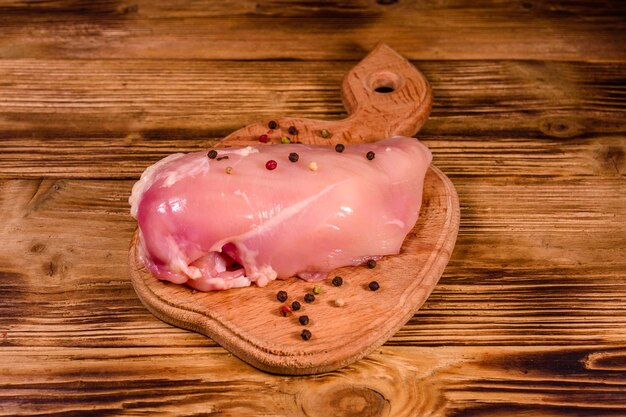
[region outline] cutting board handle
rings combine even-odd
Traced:
[[[432,91],[425,77],[407,60],[385,44],[381,43],[372,51],[344,77],[342,88],[342,96],[344,104],[350,116],[342,122],[349,133],[345,139],[349,142],[371,142],[395,135],[412,136],[420,129],[428,117],[432,106]]]
[[[432,91],[425,77],[407,60],[385,44],[381,43],[361,61],[346,74],[342,86],[342,98],[349,117],[342,120],[322,120],[288,117],[275,119],[249,125],[232,133],[213,146],[242,146],[258,144],[258,138],[262,135],[268,135],[270,143],[280,143],[283,138],[287,137],[292,141],[300,141],[304,143],[325,144],[374,142],[395,135],[412,136],[420,129],[428,117],[432,106]],[[277,127],[268,130],[274,121]],[[298,134],[291,133],[294,126]]]

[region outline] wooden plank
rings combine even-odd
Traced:
[[[458,1],[432,2],[415,1],[379,2],[362,0],[354,2],[321,2],[304,0],[296,3],[278,1],[166,2],[109,0],[85,3],[67,0],[38,2],[9,0],[0,5],[0,58],[162,58],[243,59],[359,59],[379,41],[384,41],[411,59],[496,59],[623,60],[626,54],[622,33],[626,11],[623,2],[535,2],[531,1],[467,2]]]
[[[354,62],[225,62],[161,60],[156,67],[154,61],[0,60],[0,178],[28,177],[135,178],[150,164],[173,152],[204,150],[217,139],[249,123],[284,115],[335,120],[346,116],[338,94],[342,77]],[[432,61],[416,63],[432,84],[435,96],[432,115],[418,136],[433,149],[436,164],[449,176],[483,175],[496,176],[595,175],[620,176],[626,172],[624,115],[626,110],[625,64],[609,64],[510,61],[500,62],[489,61],[463,62]]]
[[[394,345],[436,346],[529,345],[576,345],[597,344],[622,346],[626,336],[626,251],[626,196],[623,192],[626,178],[620,176],[611,178],[584,177],[539,179],[517,178],[457,177],[455,183],[461,202],[461,227],[454,253],[443,277],[422,310],[389,341]],[[132,290],[127,270],[127,249],[136,223],[129,215],[128,198],[133,180],[4,180],[0,186],[0,317],[0,332],[7,333],[0,341],[6,346],[62,346],[71,347],[140,346],[214,346],[213,342],[199,335],[173,328],[158,321],[145,310]]]
[[[219,348],[170,347],[154,348],[19,348],[3,346],[0,352],[0,415],[42,414],[51,415],[200,415],[213,414],[223,416],[255,415],[270,416],[281,415],[319,417],[332,415],[391,416],[540,416],[623,416],[626,411],[624,400],[626,393],[626,350],[597,347],[558,348],[550,347],[506,348],[502,347],[482,348],[454,347],[425,348],[415,347],[385,347],[349,367],[313,378],[292,378],[261,373]]]

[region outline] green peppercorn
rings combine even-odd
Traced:
[[[335,147],[335,151],[339,153],[342,153],[345,149],[345,145],[341,144],[337,144]]]
[[[343,283],[343,278],[339,276],[335,276],[332,281],[332,285],[338,287],[342,285]]]
[[[283,302],[287,300],[288,296],[287,292],[282,290],[280,291],[278,291],[277,296],[276,295],[278,301]]]
[[[328,130],[324,129],[323,128],[320,132],[320,135],[324,138],[329,138],[330,136],[330,132]]]
[[[276,121],[273,120],[269,121],[268,126],[268,127],[273,130],[277,128],[278,127],[278,123]]]
[[[317,295],[321,293],[321,287],[319,285],[315,285],[313,289],[313,293]]]
[[[375,268],[377,264],[375,260],[373,259],[369,259],[366,264],[369,269],[373,269]]]
[[[375,153],[373,151],[369,151],[368,153],[367,151],[366,158],[369,160],[373,160],[375,157]]]
[[[311,332],[308,330],[306,329],[301,332],[301,338],[306,341],[308,341],[312,336]]]
[[[304,295],[304,300],[306,303],[310,303],[314,301],[315,299],[315,295],[311,294],[312,293],[308,293]]]
[[[281,137],[281,143],[286,144],[290,144],[291,142],[290,138],[289,138],[285,136],[283,137]]]
[[[377,291],[380,287],[380,286],[377,281],[373,281],[369,283],[368,286],[371,291]]]
[[[216,150],[210,150],[207,155],[209,159],[214,159],[217,157],[217,153],[218,154]]]
[[[298,133],[298,131],[296,127],[294,126],[290,126],[288,129],[288,133],[291,135],[297,135]]]
[[[299,155],[297,153],[293,152],[291,153],[290,153],[288,158],[289,158],[290,161],[295,163],[296,162],[299,160]]]
[[[299,311],[301,308],[301,304],[297,301],[293,301],[291,305],[292,310],[295,311]]]
[[[309,317],[307,315],[303,315],[298,318],[300,325],[307,325],[309,322]]]

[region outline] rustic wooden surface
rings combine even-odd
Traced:
[[[0,364],[0,414],[109,415],[113,414],[315,416],[340,415],[387,416],[623,416],[626,412],[626,55],[624,2],[541,1],[399,1],[386,6],[373,1],[343,2],[197,2],[63,1],[30,2],[0,1]],[[163,324],[144,309],[133,292],[127,275],[126,254],[134,227],[126,200],[133,182],[144,167],[173,151],[200,149],[240,127],[260,119],[288,114],[300,117],[344,118],[338,90],[343,74],[381,39],[409,58],[424,72],[434,89],[433,113],[418,136],[433,150],[435,164],[453,180],[461,201],[461,227],[454,253],[442,279],[420,312],[383,347],[347,369],[315,377],[282,377],[262,373],[236,359],[205,337]]]

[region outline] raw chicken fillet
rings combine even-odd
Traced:
[[[273,279],[297,276],[309,281],[324,279],[327,273],[338,267],[361,264],[368,260],[399,253],[402,242],[417,220],[421,204],[424,178],[431,161],[429,149],[414,138],[393,137],[376,143],[347,145],[342,153],[329,146],[294,144],[265,145],[219,149],[217,158],[210,160],[205,152],[171,155],[149,167],[134,186],[130,199],[131,213],[139,223],[139,256],[153,275],[160,279],[188,285],[202,292],[248,286],[253,282],[262,287]],[[274,170],[265,168],[269,159],[278,162]],[[297,163],[289,160],[289,153],[298,153]],[[374,151],[375,159],[369,160],[365,155]]]

